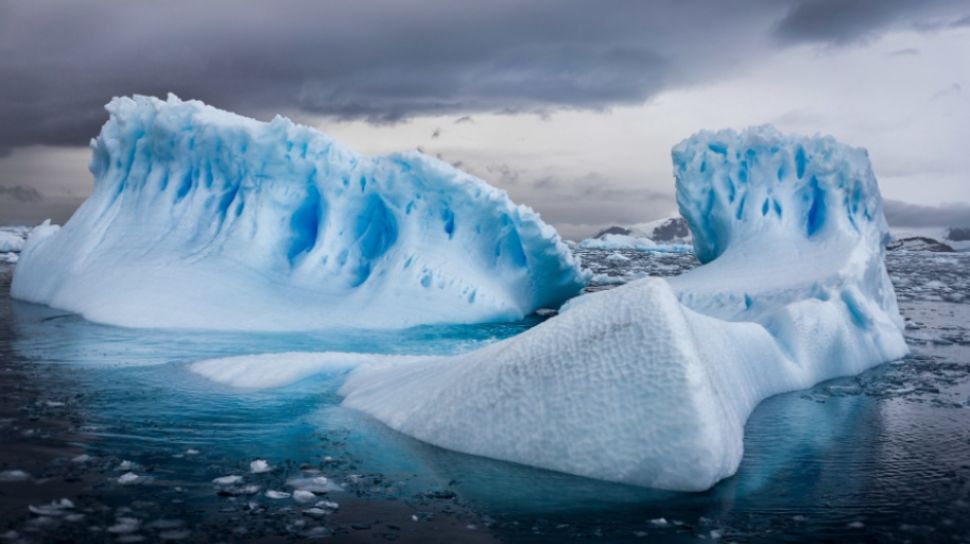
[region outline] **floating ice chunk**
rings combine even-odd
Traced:
[[[342,490],[339,486],[331,480],[324,476],[312,476],[310,477],[305,477],[291,478],[287,480],[286,484],[290,487],[302,489],[320,493],[324,493]]]
[[[261,459],[257,459],[250,463],[250,472],[254,474],[265,473],[271,471],[272,467],[268,463],[266,460]]]
[[[25,481],[30,479],[30,474],[22,470],[16,469],[9,469],[7,470],[0,471],[0,482],[16,482]]]
[[[133,472],[126,472],[117,478],[118,483],[124,485],[128,485],[137,483],[142,479],[139,475]]]
[[[137,470],[143,467],[129,460],[122,460],[120,464],[116,468],[115,470],[120,471],[128,471]]]
[[[274,490],[268,490],[264,493],[268,498],[277,500],[289,498],[291,495],[291,493]]]
[[[606,261],[610,263],[619,264],[630,262],[630,258],[618,252],[615,252],[606,257]]]
[[[48,504],[39,506],[29,505],[28,510],[32,513],[39,516],[56,517],[64,515],[67,510],[72,510],[75,506],[73,502],[66,498],[61,498],[63,499],[53,501]]]
[[[659,246],[648,238],[639,238],[631,235],[615,234],[607,234],[602,237],[586,239],[580,242],[579,247],[583,249],[618,250],[618,249],[633,250],[648,250],[657,248]]]
[[[228,475],[226,476],[218,477],[213,479],[212,481],[215,485],[222,486],[227,486],[236,485],[242,483],[244,477],[237,475]]]
[[[787,137],[768,127],[743,131],[702,132],[673,148],[678,204],[691,230],[696,254],[705,265],[670,280],[645,278],[614,289],[573,298],[556,316],[519,335],[461,355],[415,362],[364,365],[353,371],[342,388],[346,406],[367,412],[396,430],[444,448],[606,480],[673,490],[705,490],[736,471],[742,457],[744,423],[762,399],[899,358],[907,353],[894,292],[883,263],[887,230],[878,188],[865,151],[837,144],[832,138]]]
[[[298,489],[293,492],[292,496],[295,501],[299,503],[306,503],[311,502],[316,500],[316,495],[311,491],[300,489]]]
[[[139,530],[141,523],[141,521],[136,518],[128,517],[118,517],[115,524],[107,528],[108,532],[115,534],[126,534],[133,533]]]
[[[0,253],[19,252],[22,250],[25,243],[25,238],[21,233],[10,230],[6,228],[0,228]]]
[[[428,323],[473,323],[521,318],[539,307],[556,307],[581,289],[587,278],[558,234],[530,208],[512,203],[506,193],[439,160],[413,151],[373,158],[354,153],[323,134],[280,117],[267,124],[172,96],[167,101],[140,96],[114,99],[107,107],[110,117],[92,144],[94,192],[60,231],[36,228],[25,246],[11,288],[13,297],[84,314],[90,320],[126,326],[251,330],[339,328],[399,328]]]

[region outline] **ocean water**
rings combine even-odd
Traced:
[[[0,322],[0,538],[9,541],[281,541],[319,537],[338,541],[543,542],[581,541],[724,542],[832,541],[967,542],[970,532],[970,254],[890,253],[887,262],[907,325],[911,356],[863,373],[768,399],[754,412],[746,427],[744,458],[739,473],[704,493],[661,492],[606,483],[445,451],[398,434],[363,415],[339,406],[343,372],[318,375],[276,390],[244,391],[212,383],[187,370],[190,363],[212,357],[266,352],[331,350],[411,354],[454,353],[516,334],[542,321],[541,316],[510,324],[426,327],[394,332],[245,334],[137,330],[97,325],[70,314],[9,299],[10,265],[2,270]],[[646,275],[673,276],[696,265],[691,254],[622,252],[630,260],[619,262],[610,251],[581,251],[583,262],[597,273],[593,291]],[[314,479],[317,496],[300,501],[271,492],[291,493]],[[271,470],[253,474],[249,464],[264,459]],[[219,485],[213,479],[239,475],[239,481]]]

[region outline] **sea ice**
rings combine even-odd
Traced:
[[[587,278],[558,234],[531,209],[512,203],[506,193],[443,162],[414,151],[370,158],[350,151],[323,134],[280,117],[266,124],[196,102],[138,96],[114,99],[106,108],[111,116],[91,145],[95,192],[60,230],[48,225],[33,230],[20,257],[11,289],[13,297],[76,312],[94,321],[126,326],[216,329],[281,330],[328,328],[399,328],[428,323],[469,323],[516,319],[542,307],[556,307],[583,288]]]
[[[127,472],[119,476],[117,480],[119,484],[126,485],[137,483],[141,479],[139,475],[133,472]]]
[[[229,486],[238,484],[242,483],[243,479],[242,476],[236,475],[228,475],[226,476],[218,477],[212,480],[215,485],[222,486]]]
[[[256,474],[269,472],[273,469],[266,460],[261,459],[257,459],[250,463],[250,472]]]
[[[21,251],[25,242],[25,238],[15,232],[3,229],[0,229],[0,253],[17,252]]]
[[[0,482],[18,482],[25,481],[30,479],[30,474],[22,470],[15,469],[6,470],[0,471]]]
[[[268,490],[264,493],[268,498],[276,500],[289,498],[291,495],[291,493],[274,490]]]
[[[767,126],[741,131],[701,132],[673,148],[678,208],[690,227],[695,254],[705,264],[671,280],[645,278],[608,291],[579,296],[565,305],[559,315],[515,337],[451,357],[358,367],[342,387],[346,406],[364,411],[399,431],[443,448],[611,481],[672,490],[705,490],[736,471],[743,453],[743,424],[762,399],[899,358],[907,352],[894,291],[882,262],[888,234],[877,184],[865,150],[841,145],[831,138],[786,136]]]
[[[298,489],[293,492],[292,496],[295,501],[299,503],[307,503],[316,500],[316,496],[313,492],[306,490]]]

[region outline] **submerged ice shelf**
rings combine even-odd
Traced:
[[[541,307],[556,307],[580,290],[588,279],[556,232],[529,208],[512,203],[505,192],[417,151],[370,158],[354,153],[319,132],[278,117],[267,124],[171,96],[166,101],[138,96],[114,99],[107,107],[111,117],[92,144],[91,170],[95,177],[95,191],[60,231],[52,228],[34,232],[24,249],[12,286],[13,297],[84,314],[90,320],[126,326],[219,329],[280,330],[327,328],[398,328],[427,323],[469,323],[517,319]]]
[[[570,301],[559,315],[520,335],[471,352],[446,358],[364,365],[353,372],[342,389],[345,405],[370,414],[395,429],[444,448],[601,479],[672,490],[705,490],[736,471],[742,457],[744,423],[757,404],[769,396],[849,374],[904,356],[907,352],[894,292],[883,263],[887,233],[878,187],[865,151],[837,143],[834,139],[792,137],[765,126],[744,131],[701,132],[673,148],[678,204],[692,231],[695,252],[704,265],[670,281],[648,277],[609,291],[585,295]]]

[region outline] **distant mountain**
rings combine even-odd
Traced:
[[[892,240],[886,247],[891,251],[899,250],[914,251],[959,252],[970,251],[970,227],[932,227],[930,228],[907,228],[891,229]]]
[[[611,226],[596,234],[593,238],[601,239],[608,235],[621,235],[628,236],[631,234],[631,230],[627,228],[616,226]]]
[[[947,234],[946,239],[957,242],[970,241],[970,227],[962,227],[960,228],[949,228]]]
[[[928,237],[917,236],[915,237],[910,237],[894,240],[886,246],[889,251],[918,251],[941,252],[955,252],[954,248],[944,243]]]
[[[593,238],[602,239],[610,235],[629,236],[635,238],[646,238],[657,244],[691,244],[691,238],[689,229],[685,220],[680,217],[670,217],[649,222],[631,225],[626,227],[622,226],[611,226],[597,233]]]

